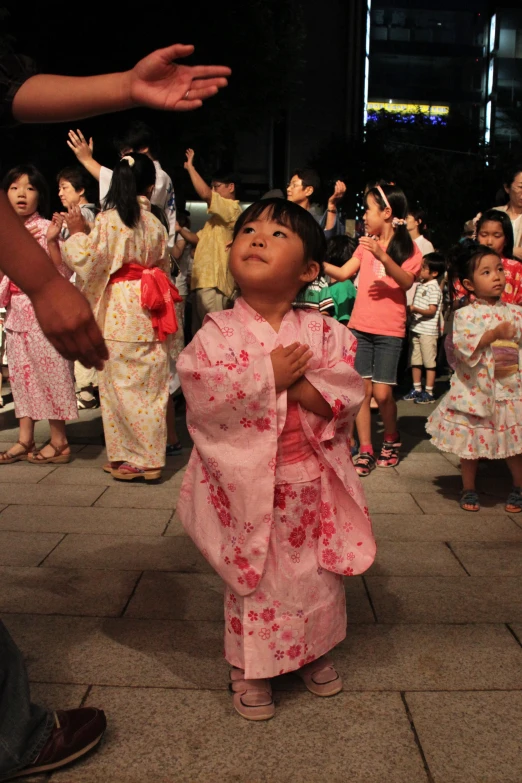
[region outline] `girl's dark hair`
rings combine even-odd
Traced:
[[[234,240],[245,224],[255,221],[263,216],[289,229],[300,237],[303,244],[306,261],[315,261],[321,265],[321,275],[323,272],[322,265],[326,255],[326,242],[324,233],[314,218],[308,211],[296,204],[285,199],[271,198],[255,202],[246,209],[238,219],[234,227],[233,238]]]
[[[115,208],[124,224],[133,229],[138,224],[140,216],[140,208],[137,198],[145,192],[150,186],[155,184],[156,178],[156,170],[154,164],[150,158],[144,154],[133,152],[129,157],[134,161],[134,165],[124,158],[115,165],[109,190],[103,204],[103,210]]]
[[[392,259],[396,263],[400,266],[414,254],[415,247],[408,230],[406,224],[395,227],[394,234],[387,248],[386,252]],[[382,185],[381,188],[387,199],[392,211],[392,216],[402,220],[406,220],[409,211],[406,197],[402,189],[395,185]],[[387,205],[377,187],[373,187],[367,193],[365,199],[366,203],[369,195],[372,195],[381,210],[385,209]]]
[[[505,243],[503,252],[503,256],[510,259],[513,258],[514,237],[511,219],[509,217],[505,211],[492,209],[482,214],[476,226],[477,239],[482,226],[485,222],[490,221],[501,223],[505,239]]]
[[[21,177],[26,175],[31,185],[38,193],[38,211],[40,215],[45,216],[49,215],[49,190],[46,181],[40,171],[33,164],[27,164],[14,167],[5,175],[2,185],[2,187],[6,192],[13,183]]]
[[[158,138],[156,133],[145,123],[141,121],[133,121],[127,128],[124,134],[114,139],[114,145],[119,153],[129,150],[133,151],[147,148],[152,158],[157,158],[159,151]]]
[[[63,169],[57,174],[56,180],[58,184],[62,180],[69,181],[76,192],[83,190],[87,190],[86,178],[81,167],[71,166]]]
[[[451,300],[456,299],[458,297],[455,286],[456,281],[458,280],[465,289],[464,280],[471,279],[481,260],[488,255],[497,256],[500,260],[500,256],[493,250],[472,240],[466,240],[451,248],[448,255],[448,284]]]
[[[337,267],[342,267],[353,255],[358,244],[357,240],[347,235],[338,235],[330,238],[327,242],[326,255],[325,260],[329,263]]]

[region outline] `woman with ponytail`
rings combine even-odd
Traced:
[[[71,236],[63,246],[64,260],[76,273],[79,287],[89,300],[109,349],[109,358],[99,378],[101,406],[109,463],[105,468],[114,478],[126,480],[142,477],[148,480],[159,479],[165,461],[168,388],[168,354],[172,335],[178,330],[174,306],[180,297],[169,276],[170,260],[167,248],[167,230],[151,212],[150,199],[155,182],[156,171],[153,163],[145,154],[133,153],[122,158],[115,167],[110,188],[104,203],[104,211],[98,215],[90,235],[79,209],[72,209],[65,217]],[[53,218],[57,233],[61,227],[62,217],[56,214]]]
[[[358,341],[355,368],[365,381],[365,399],[356,420],[360,449],[354,466],[360,476],[367,476],[376,467],[395,467],[399,462],[400,437],[397,428],[397,409],[393,394],[393,387],[397,382],[397,368],[406,331],[406,294],[419,275],[422,265],[422,254],[412,240],[407,227],[408,204],[403,191],[395,185],[378,184],[366,193],[364,221],[367,236],[361,238],[353,257],[340,268],[325,263],[325,272],[335,280],[347,280],[359,272],[358,291],[349,326]],[[378,459],[374,454],[371,438],[371,421],[370,402],[372,395],[377,402],[384,426],[384,441]]]

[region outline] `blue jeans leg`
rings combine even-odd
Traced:
[[[39,706],[32,704],[30,699],[28,678],[24,661],[21,652],[14,642],[3,623],[0,620],[0,781],[31,763],[45,745],[53,729],[54,718],[52,713]]]

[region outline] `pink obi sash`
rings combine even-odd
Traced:
[[[166,339],[167,335],[176,333],[178,326],[174,304],[183,301],[176,288],[164,271],[157,267],[147,268],[137,263],[126,263],[119,270],[112,274],[109,281],[111,285],[121,282],[141,280],[141,306],[150,312],[152,324],[158,340],[162,342]]]
[[[278,466],[292,464],[299,462],[303,462],[309,457],[315,453],[305,434],[301,424],[297,402],[288,404],[286,421],[278,441],[277,462]]]
[[[518,361],[519,359],[519,348],[518,343],[507,340],[497,340],[491,344],[495,363],[495,378],[501,381],[514,375],[519,371]]]

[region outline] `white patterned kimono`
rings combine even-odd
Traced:
[[[139,223],[133,230],[126,226],[115,209],[99,213],[90,234],[76,233],[65,242],[63,249],[64,260],[77,274],[77,285],[89,301],[109,348],[109,359],[99,377],[100,399],[109,461],[125,461],[142,468],[162,467],[165,463],[166,433],[166,409],[168,397],[168,354],[170,339],[160,343],[153,329],[150,313],[140,303],[141,280],[129,280],[110,284],[110,277],[128,263],[138,264],[148,268],[158,267],[169,275],[170,261],[167,250],[167,234],[165,228],[150,212],[150,203],[144,197],[140,197],[141,215]]]

